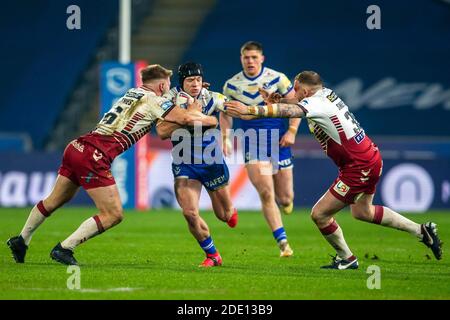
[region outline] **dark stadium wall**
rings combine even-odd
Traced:
[[[44,1],[21,0],[3,2],[0,20],[0,36],[2,40],[1,67],[2,73],[0,91],[2,102],[0,106],[0,131],[18,132],[23,131],[29,133],[36,149],[40,149],[59,115],[63,111],[66,101],[81,73],[85,69],[108,28],[117,19],[118,1],[102,0],[91,1],[87,0],[72,0]],[[70,14],[65,13],[70,5],[78,5],[81,11],[81,30],[69,30],[65,24]]]
[[[381,11],[381,30],[369,30],[365,24],[369,15],[365,11],[374,1],[280,1],[275,3],[268,0],[255,1],[221,0],[205,20],[194,41],[184,56],[183,61],[194,59],[205,66],[207,80],[212,83],[212,89],[221,91],[224,81],[241,70],[239,58],[239,48],[245,41],[254,40],[262,42],[265,48],[266,65],[287,74],[292,79],[300,70],[316,70],[322,75],[328,86],[334,88],[348,104],[368,133],[372,135],[405,135],[450,136],[450,127],[443,123],[450,115],[450,6],[440,1],[417,0],[412,2],[407,0],[392,1],[382,0],[376,2]]]

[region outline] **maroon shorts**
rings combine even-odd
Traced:
[[[111,171],[111,163],[103,153],[94,146],[81,140],[74,140],[68,144],[64,152],[62,163],[58,172],[61,175],[66,177],[79,186],[81,186],[85,189],[89,189],[114,185],[115,181]]]
[[[374,194],[376,190],[376,185],[378,182],[382,172],[383,163],[382,162],[381,156],[377,156],[374,162],[370,165],[366,167],[355,169],[353,168],[340,170],[338,178],[334,182],[329,189],[329,190],[336,198],[345,203],[352,204],[363,194]]]

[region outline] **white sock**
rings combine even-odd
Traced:
[[[342,259],[347,259],[353,256],[353,254],[349,248],[344,238],[342,230],[335,220],[334,220],[330,225],[320,230],[325,238],[336,251],[337,255]]]
[[[380,224],[389,227],[408,232],[413,235],[421,239],[422,238],[421,229],[421,225],[412,221],[387,207],[376,206],[376,217],[378,214],[378,222],[381,214],[382,215]],[[382,207],[382,212],[380,212]]]
[[[92,217],[83,222],[75,232],[71,234],[68,238],[61,242],[61,246],[66,249],[74,250],[76,246],[99,234],[100,232],[99,227],[97,223],[96,218]]]
[[[31,240],[32,236],[38,227],[45,221],[46,217],[38,208],[36,204],[32,209],[24,226],[20,234],[24,240],[25,244],[28,246]]]

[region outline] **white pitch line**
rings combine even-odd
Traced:
[[[142,290],[144,288],[139,288],[123,287],[119,288],[97,289],[93,288],[79,289],[73,289],[73,290],[65,288],[28,288],[18,287],[20,288],[15,288],[15,290],[38,291],[68,291],[86,293],[91,293],[112,292],[130,292],[138,290]]]

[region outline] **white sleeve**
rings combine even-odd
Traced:
[[[214,104],[213,108],[218,111],[225,112],[224,103],[228,100],[226,96],[222,94],[218,93],[217,92],[214,96]]]
[[[150,97],[149,102],[150,108],[150,112],[155,118],[162,119],[166,116],[175,105],[172,101],[167,99],[168,98],[160,97],[154,97],[152,100]]]

